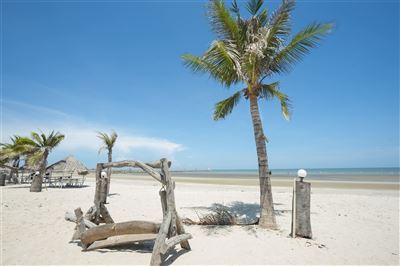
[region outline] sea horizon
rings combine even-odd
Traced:
[[[372,167],[364,168],[358,167],[356,168],[304,168],[308,171],[306,179],[312,180],[331,181],[365,182],[378,182],[399,183],[400,179],[400,167]],[[250,179],[258,178],[258,169],[196,169],[188,170],[173,170],[171,171],[173,175],[178,177],[209,178],[227,178]],[[282,179],[295,178],[297,175],[298,168],[283,168],[279,169],[271,169],[271,175],[273,179]],[[141,174],[140,172],[128,169],[126,170],[116,171],[116,172]]]

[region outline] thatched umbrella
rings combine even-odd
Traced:
[[[81,162],[73,156],[69,156],[64,159],[57,162],[47,167],[47,171],[56,171],[71,172],[76,173],[80,175],[85,175],[89,173],[89,171],[87,167]]]

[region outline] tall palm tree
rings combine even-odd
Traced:
[[[47,137],[43,132],[39,134],[35,132],[31,132],[31,137],[20,137],[16,142],[16,151],[19,153],[27,156],[27,160],[29,165],[39,165],[39,174],[34,176],[30,188],[30,192],[41,192],[42,189],[43,177],[46,171],[47,163],[47,159],[50,152],[57,146],[61,143],[65,136],[61,133],[52,131]]]
[[[235,0],[229,10],[221,0],[215,0],[209,2],[208,11],[211,27],[217,38],[203,55],[199,56],[188,54],[183,55],[184,64],[197,73],[207,73],[214,79],[227,87],[241,84],[242,88],[226,99],[219,102],[215,105],[214,120],[223,119],[229,115],[242,98],[250,101],[250,110],[258,159],[260,190],[260,216],[259,225],[264,228],[277,228],[274,212],[269,169],[265,137],[259,111],[259,100],[271,100],[275,98],[279,100],[283,116],[288,120],[290,113],[290,101],[288,96],[279,89],[279,82],[264,83],[264,80],[272,78],[274,74],[289,72],[294,64],[302,59],[331,29],[334,25],[316,23],[310,24],[291,38],[291,14],[295,6],[294,0],[284,0],[276,11],[270,14],[263,7],[263,0],[249,0],[244,6],[250,15],[247,19],[242,17],[239,6]]]
[[[107,133],[103,132],[96,132],[98,133],[97,137],[102,140],[102,145],[99,150],[98,153],[100,154],[102,150],[107,150],[108,152],[108,162],[112,162],[112,156],[113,148],[116,142],[118,136],[116,132],[115,131],[111,131],[113,132],[109,135]],[[110,187],[111,169],[112,168],[108,168],[107,173],[108,177],[107,192],[107,196],[109,193]]]

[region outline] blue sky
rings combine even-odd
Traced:
[[[105,161],[107,156],[96,154],[100,144],[95,135],[95,130],[108,131],[114,129],[121,135],[114,154],[115,159],[153,160],[165,156],[172,159],[176,169],[233,168],[249,169],[258,167],[248,103],[243,100],[226,120],[216,122],[212,120],[213,107],[216,102],[227,97],[241,86],[227,90],[206,76],[196,75],[184,67],[180,57],[187,52],[199,55],[205,51],[214,37],[210,30],[203,1],[84,1],[2,1],[2,137],[2,143],[13,134],[27,135],[31,130],[58,130],[66,134],[66,140],[51,154],[50,163],[73,153],[91,168],[96,162]],[[278,102],[260,102],[265,132],[269,139],[268,148],[271,168],[364,167],[399,166],[399,3],[395,1],[300,1],[293,15],[294,33],[313,21],[335,22],[336,28],[323,43],[294,68],[290,75],[274,76],[272,81],[280,80],[283,91],[290,95],[293,105],[293,116],[289,123],[282,118]],[[278,6],[279,1],[267,1],[266,6],[273,9]]]

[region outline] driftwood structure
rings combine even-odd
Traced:
[[[183,225],[176,209],[174,191],[175,183],[171,178],[169,170],[170,164],[165,158],[159,161],[151,163],[144,163],[137,161],[127,161],[104,163],[98,163],[96,169],[96,187],[94,201],[94,205],[84,215],[80,208],[77,208],[74,213],[66,212],[65,219],[76,223],[76,230],[73,236],[73,240],[80,240],[82,246],[84,251],[130,243],[155,240],[150,265],[160,265],[163,260],[163,256],[178,243],[183,249],[190,250],[190,246],[188,240],[193,237],[185,231]],[[145,221],[131,221],[119,223],[115,223],[105,205],[107,198],[107,170],[111,168],[120,168],[122,167],[133,167],[140,168],[161,183],[162,187],[159,193],[162,208],[163,220],[161,224]],[[157,167],[161,171],[156,171]]]
[[[292,213],[291,236],[294,237],[298,236],[305,238],[312,238],[311,224],[310,215],[310,204],[311,184],[307,182],[303,182],[302,177],[300,181],[295,179],[293,187],[292,209]]]

